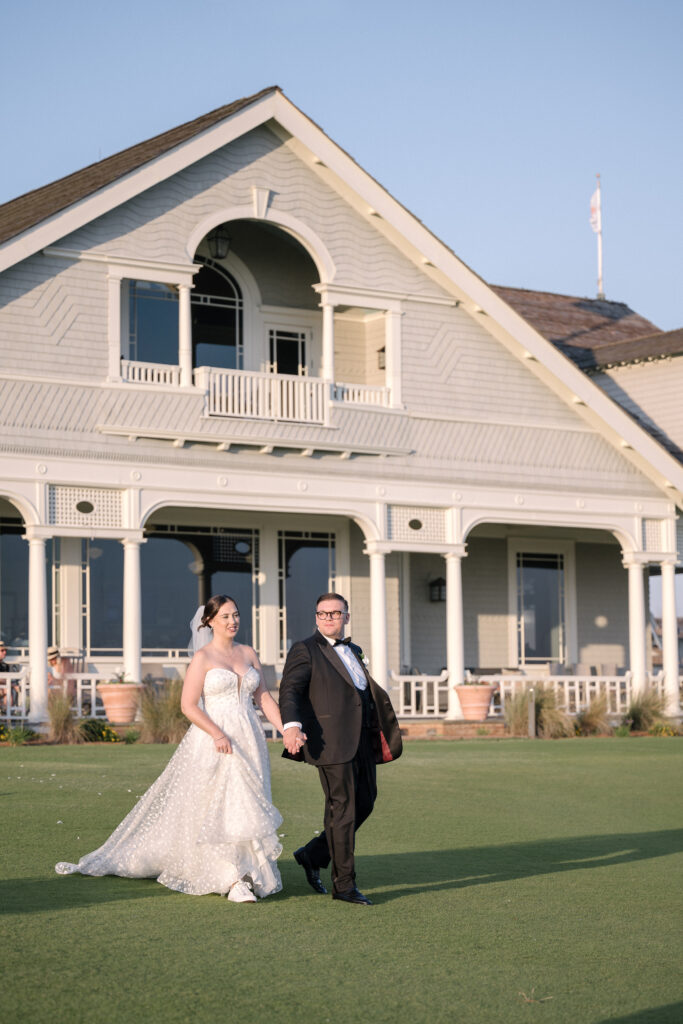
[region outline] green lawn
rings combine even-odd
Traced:
[[[280,746],[272,746],[274,800],[284,815],[283,893],[254,905],[235,905],[218,896],[191,897],[170,892],[153,881],[54,875],[56,860],[74,860],[102,842],[170,758],[170,747],[138,745],[0,748],[0,787],[3,797],[0,903],[3,913],[1,1014],[3,1021],[60,1024],[114,1022],[355,1022],[501,1024],[533,1022],[664,1024],[683,1020],[681,973],[681,790],[683,743],[680,739],[645,738],[620,740],[411,742],[400,761],[379,769],[380,793],[375,813],[358,835],[358,884],[376,903],[370,908],[345,905],[313,894],[290,854],[320,826],[322,800],[315,770],[279,759]]]

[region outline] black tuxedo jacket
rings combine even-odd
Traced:
[[[351,761],[358,750],[362,720],[361,696],[344,664],[324,636],[317,631],[314,635],[293,645],[287,657],[280,686],[279,703],[283,722],[300,721],[307,738],[303,751],[303,760],[315,765],[328,765]],[[380,729],[393,759],[398,758],[403,750],[399,727],[388,695],[368,674],[362,661],[362,650],[352,642],[349,647],[354,652],[367,678],[371,696],[374,742],[379,753],[381,742]],[[285,749],[283,756],[292,758]]]

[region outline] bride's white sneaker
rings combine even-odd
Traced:
[[[230,888],[227,899],[231,901],[239,903],[256,902],[256,897],[248,885],[244,880],[239,880]]]

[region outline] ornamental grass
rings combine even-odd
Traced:
[[[623,724],[628,726],[632,731],[641,732],[646,732],[656,724],[665,720],[665,699],[655,689],[651,688],[639,692],[633,695],[623,720]]]
[[[65,693],[56,690],[50,692],[48,696],[49,738],[52,742],[62,744],[75,744],[85,742],[85,738],[73,714],[71,698]]]
[[[182,680],[173,680],[160,685],[146,682],[143,689],[140,706],[140,740],[144,743],[178,743],[184,736],[189,724],[181,709]]]
[[[606,735],[611,734],[612,728],[609,716],[607,694],[602,694],[589,701],[588,705],[575,715],[575,727],[578,735],[587,736],[602,734]]]

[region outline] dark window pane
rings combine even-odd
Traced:
[[[281,535],[280,552],[280,598],[282,630],[281,635],[281,654],[285,655],[294,642],[311,635],[315,629],[315,601],[320,594],[327,591],[333,586],[334,570],[334,537],[326,535],[303,537],[295,535]]]
[[[123,546],[116,540],[97,539],[89,543],[88,551],[90,582],[89,623],[91,650],[108,650],[119,651],[122,647],[123,571]]]
[[[0,537],[0,638],[10,646],[26,646],[28,642],[28,555],[29,545],[19,533],[9,533],[1,532]]]
[[[141,549],[142,596],[142,649],[186,648],[190,639],[189,624],[198,606],[198,591],[197,578],[189,569],[196,559],[189,546],[181,541],[171,538],[159,538],[149,537]]]
[[[517,559],[520,626],[520,660],[564,660],[564,586],[563,557],[559,555],[519,554]]]
[[[129,281],[130,338],[129,358],[138,361],[174,365],[178,365],[178,295],[176,289],[171,286],[152,282]]]
[[[241,357],[241,318],[242,302],[240,290],[228,272],[215,270],[205,265],[195,276],[193,289],[191,293],[193,359],[194,366],[209,366],[221,369],[236,369],[240,367]]]

